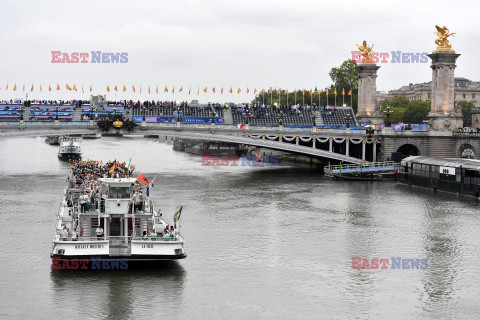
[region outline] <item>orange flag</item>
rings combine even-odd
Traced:
[[[280,94],[280,89],[278,89],[277,92],[277,94]]]
[[[206,89],[202,90],[206,93],[207,91],[207,87],[204,88]]]
[[[66,85],[66,89],[70,91],[72,90],[70,86],[67,84]]]
[[[8,90],[8,84],[7,82],[6,89],[4,90]]]
[[[345,95],[344,89],[342,89],[342,95]]]
[[[312,88],[309,92],[310,95],[312,95]]]
[[[233,88],[231,87],[229,91],[231,93],[233,93]]]
[[[286,93],[288,96],[288,92],[289,92],[287,88]]]
[[[180,92],[184,91],[183,90],[183,86],[182,85],[179,91]]]
[[[241,89],[239,87],[237,93],[238,95],[241,91]]]
[[[295,97],[297,96],[297,92],[296,88],[294,93]]]
[[[264,89],[262,89],[260,93],[261,94],[263,94],[264,93]]]
[[[221,94],[223,94],[223,86],[221,89]]]
[[[156,88],[156,92],[158,95],[158,84]]]
[[[13,91],[16,91],[17,89],[16,82],[13,89]]]
[[[58,92],[60,89],[60,87],[58,83],[57,84],[57,88],[56,88]]]
[[[136,90],[133,84],[132,87],[133,92],[136,92]]]
[[[90,87],[90,92],[94,91],[93,90],[92,84]]]
[[[150,95],[150,85],[148,88],[148,92]]]
[[[254,92],[255,95],[257,91],[257,90],[255,87]]]
[[[348,93],[348,95],[351,95],[352,93],[351,89]]]
[[[215,87],[213,87],[212,90],[213,93],[215,93]]]
[[[75,91],[77,91],[76,85],[74,85],[72,89]]]
[[[30,91],[32,92],[34,90],[34,86],[33,83]]]
[[[126,86],[124,84],[123,89],[124,93],[126,90]]]
[[[165,86],[164,91],[164,92],[168,92],[168,90],[167,86]]]
[[[304,97],[305,94],[305,90],[303,88],[302,93]]]
[[[272,93],[273,91],[271,87],[268,92],[268,93]]]
[[[175,90],[173,85],[172,92],[173,94],[175,91]]]
[[[42,86],[40,84],[40,92],[42,92]]]
[[[246,92],[249,93],[249,89],[248,86]]]
[[[337,92],[335,88],[334,93],[334,95],[337,95]]]
[[[115,85],[114,90],[117,91],[118,91],[117,86],[118,85]]]
[[[326,91],[326,95],[328,96],[329,92],[328,88]]]
[[[110,90],[108,84],[107,87],[107,92],[111,91]]]

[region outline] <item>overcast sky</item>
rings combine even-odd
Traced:
[[[201,93],[198,97],[202,101],[250,101],[254,94],[244,94],[246,89],[275,87],[297,89],[323,88],[331,83],[328,73],[332,67],[340,65],[363,40],[374,44],[374,52],[432,52],[435,48],[435,25],[444,25],[457,34],[451,41],[454,50],[462,55],[457,60],[456,75],[480,81],[480,65],[477,60],[479,19],[478,14],[480,7],[477,1],[355,1],[245,0],[229,1],[225,0],[125,1],[0,1],[0,37],[2,62],[0,66],[0,99],[24,97],[23,91],[11,92],[15,83],[21,88],[24,83],[29,91],[33,82],[36,90],[28,97],[53,98],[67,98],[80,97],[82,93],[70,93],[65,90],[65,83],[85,88],[84,98],[89,97],[88,87],[93,84],[94,94],[105,93],[107,84],[111,87],[127,85],[127,94],[118,92],[117,98],[152,99],[196,99],[197,87],[208,87],[208,94]],[[393,90],[405,84],[431,81],[430,62],[413,64],[380,64],[377,81],[378,90]],[[53,50],[70,53],[95,51],[110,52],[128,52],[128,64],[51,64]],[[218,89],[242,88],[242,94],[213,94],[210,90],[214,86]],[[192,87],[192,96],[162,92],[165,85],[171,90],[172,85],[178,90],[182,85],[185,94]],[[47,93],[48,84],[53,85],[61,84],[61,92]],[[157,84],[161,91],[160,95],[153,94]],[[131,93],[131,85],[137,86],[137,93]],[[149,84],[153,93],[148,95],[147,91]],[[115,94],[111,92],[107,97],[113,99]],[[143,90],[141,96],[138,91],[140,84]],[[43,94],[37,89],[41,83]],[[7,82],[10,90],[5,92]]]

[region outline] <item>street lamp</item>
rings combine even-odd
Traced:
[[[145,114],[146,110],[145,106],[142,106],[141,108],[143,116],[142,122],[142,126],[145,127],[146,125],[146,121]]]
[[[216,113],[212,105],[211,110],[211,126],[214,127],[214,119],[216,115]]]
[[[279,120],[279,130],[283,130],[283,118],[285,115],[283,111],[279,111],[278,116],[277,116]]]
[[[177,127],[180,127],[181,125],[182,119],[180,111],[180,106],[178,106],[177,109]]]
[[[312,112],[312,131],[315,132],[317,131],[316,120],[316,114],[314,110]]]
[[[350,127],[350,122],[352,118],[350,113],[348,113],[345,117],[346,124],[346,128],[349,129]]]
[[[386,111],[382,111],[386,114],[385,126],[391,126],[391,124],[390,115],[394,112],[389,109],[391,108],[388,104],[386,107],[387,110]]]

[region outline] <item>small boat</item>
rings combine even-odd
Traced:
[[[46,136],[45,143],[46,143],[50,145],[60,145],[59,138],[59,136],[48,136],[47,138]]]
[[[62,137],[63,138],[59,138],[60,148],[59,146],[58,158],[62,160],[81,159],[81,154],[82,154],[80,144],[81,140],[80,138]]]
[[[383,179],[382,175],[380,174],[373,174],[369,173],[365,174],[359,174],[349,175],[333,173],[332,175],[334,179],[339,180],[361,181],[382,181]]]
[[[97,139],[101,138],[101,134],[93,133],[91,134],[83,134],[82,137],[84,139]]]

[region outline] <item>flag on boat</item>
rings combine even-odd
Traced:
[[[176,222],[180,220],[181,214],[183,208],[183,204],[180,209],[175,213],[173,218],[174,220],[174,224],[176,229]]]
[[[116,162],[115,160],[112,166],[109,170],[109,173],[113,173],[115,169],[115,166]]]
[[[243,124],[241,123],[237,125],[238,130],[239,129],[242,129],[243,128]]]
[[[155,187],[155,180],[156,176],[154,176],[153,180],[150,182],[149,187],[153,187],[151,188]]]
[[[131,162],[132,158],[130,158],[127,164],[127,170],[130,170]]]
[[[149,185],[149,182],[143,174],[139,174],[141,175],[137,178],[137,180],[142,182],[146,184],[147,185]]]

